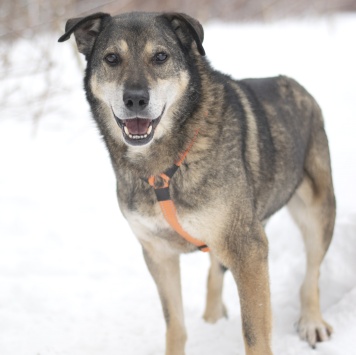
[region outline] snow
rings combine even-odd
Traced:
[[[70,43],[58,45],[54,36],[52,52],[57,64],[52,74],[58,86],[57,94],[48,98],[43,115],[35,132],[31,117],[37,106],[21,107],[20,102],[44,86],[41,76],[23,79],[9,78],[6,85],[21,82],[22,90],[13,93],[11,99],[18,107],[2,108],[0,124],[0,355],[113,355],[164,354],[164,322],[156,289],[143,261],[140,247],[117,207],[114,176],[106,150],[92,121],[82,88],[81,74]],[[267,227],[270,243],[270,270],[273,316],[273,348],[275,354],[351,355],[356,353],[356,206],[354,202],[356,174],[355,142],[356,124],[356,48],[353,43],[356,30],[356,15],[336,15],[331,17],[300,21],[290,20],[267,24],[232,24],[210,23],[205,29],[205,48],[208,56],[215,67],[238,78],[286,74],[298,80],[316,97],[323,109],[330,143],[338,211],[334,239],[322,266],[320,282],[322,310],[325,318],[334,328],[332,339],[312,350],[298,338],[294,328],[299,312],[299,289],[304,273],[305,258],[300,234],[285,209],[276,214]],[[182,256],[182,278],[186,323],[189,336],[186,351],[190,355],[244,354],[237,290],[230,273],[225,276],[224,299],[229,311],[229,318],[212,325],[204,323],[201,316],[204,308],[206,279],[209,262],[205,253]],[[29,56],[29,67],[34,46],[22,41],[13,47],[19,52]]]

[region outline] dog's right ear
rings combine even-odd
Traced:
[[[78,49],[78,51],[84,54],[87,59],[90,54],[93,46],[96,39],[98,35],[104,27],[107,21],[111,16],[106,13],[96,13],[86,17],[69,19],[66,24],[65,29],[65,34],[61,36],[58,40],[58,42],[63,42],[69,39],[72,33],[74,33]]]

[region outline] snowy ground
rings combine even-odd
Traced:
[[[58,79],[58,87],[75,88],[56,99],[57,111],[49,104],[34,136],[29,111],[2,110],[0,122],[0,355],[155,355],[164,353],[164,323],[156,290],[143,262],[139,245],[119,211],[116,203],[114,178],[106,151],[91,120],[81,87],[81,79],[69,43],[58,45],[53,37],[53,52],[59,64],[54,74]],[[267,229],[270,241],[270,269],[273,315],[273,347],[276,355],[351,355],[356,353],[356,207],[355,200],[356,162],[356,49],[355,44],[356,16],[336,16],[326,19],[317,19],[300,22],[290,21],[264,25],[233,25],[211,24],[206,28],[205,49],[214,66],[238,78],[286,74],[299,80],[318,100],[324,111],[331,149],[338,206],[338,212],[334,240],[323,264],[320,283],[322,308],[326,320],[334,326],[332,341],[320,344],[315,352],[298,339],[293,327],[299,312],[298,289],[304,273],[304,252],[299,233],[284,209],[272,219]],[[200,253],[182,257],[183,292],[188,333],[187,355],[244,354],[236,287],[229,273],[226,277],[224,298],[229,310],[229,318],[214,325],[205,324],[201,317],[204,305],[208,257]],[[43,84],[40,78],[22,81],[25,91],[16,93],[12,100],[19,100]],[[28,54],[28,44],[22,42],[17,49],[17,58]]]

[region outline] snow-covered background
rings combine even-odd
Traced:
[[[165,329],[161,308],[154,284],[145,267],[139,245],[119,211],[115,195],[115,183],[107,152],[92,121],[82,89],[82,76],[70,43],[57,44],[54,37],[16,43],[13,47],[12,59],[16,65],[30,68],[36,58],[35,50],[43,41],[50,44],[51,52],[57,63],[51,74],[56,86],[56,94],[47,98],[42,117],[35,130],[31,119],[32,107],[24,108],[21,102],[45,86],[46,82],[40,75],[7,79],[0,90],[21,80],[21,89],[11,94],[12,107],[0,110],[0,355],[150,355],[163,354]],[[273,315],[273,347],[275,355],[356,355],[356,156],[356,15],[335,15],[330,17],[262,24],[231,25],[212,22],[205,27],[205,48],[208,56],[215,67],[238,78],[286,74],[298,80],[316,97],[323,109],[330,143],[338,210],[334,239],[322,266],[320,283],[322,307],[325,319],[335,328],[331,341],[319,345],[314,351],[298,338],[293,326],[299,315],[299,289],[304,273],[305,258],[300,234],[284,209],[271,220],[267,228],[270,242],[270,269]],[[209,256],[202,253],[182,256],[183,293],[188,334],[187,355],[244,354],[237,292],[231,274],[226,275],[224,297],[230,316],[213,326],[202,321]]]

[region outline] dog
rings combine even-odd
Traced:
[[[236,80],[213,69],[205,57],[203,28],[199,22],[186,14],[133,12],[114,16],[104,13],[96,13],[86,17],[69,19],[60,42],[66,41],[74,34],[78,49],[86,57],[85,91],[92,113],[109,152],[117,183],[117,195],[120,208],[142,246],[146,264],[157,286],[166,323],[166,355],[183,355],[187,337],[184,324],[179,265],[179,255],[199,250],[210,251],[211,266],[208,279],[207,300],[204,319],[212,324],[226,315],[222,294],[224,271],[230,270],[236,282],[240,299],[243,334],[246,354],[271,355],[271,312],[268,267],[268,246],[264,226],[269,217],[286,205],[302,232],[307,254],[306,276],[301,287],[301,316],[297,324],[300,337],[314,347],[318,341],[326,341],[333,330],[323,319],[320,310],[318,285],[319,267],[332,239],[336,207],[331,171],[329,148],[321,110],[312,96],[293,79],[283,76],[270,78]]]

